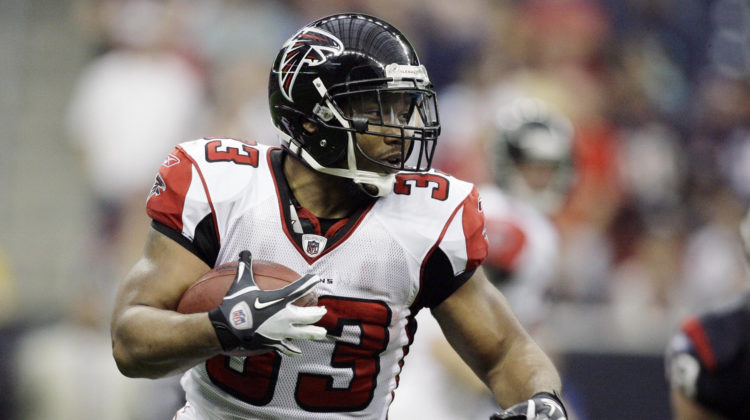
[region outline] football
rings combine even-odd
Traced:
[[[217,266],[206,273],[197,280],[184,292],[177,306],[177,311],[186,314],[202,312],[207,312],[218,307],[236,276],[239,261],[234,261]],[[273,290],[281,288],[300,278],[299,274],[287,267],[272,262],[260,260],[253,260],[252,264],[254,280],[261,290]],[[313,306],[317,304],[317,298],[314,292],[297,300],[294,304],[300,306]]]

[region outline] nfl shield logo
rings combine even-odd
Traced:
[[[234,328],[241,329],[246,329],[251,328],[253,323],[251,314],[250,309],[246,301],[240,301],[232,307],[228,320]]]
[[[319,248],[320,244],[318,241],[312,240],[307,243],[306,252],[307,254],[311,255],[315,255],[319,252]]]
[[[310,234],[304,234],[302,237],[302,246],[304,251],[306,255],[310,257],[314,257],[318,255],[325,249],[327,238],[318,235]]]
[[[245,313],[242,309],[238,309],[240,310],[237,310],[232,313],[233,323],[235,325],[240,325],[246,322],[246,317]]]

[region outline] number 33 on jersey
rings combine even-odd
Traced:
[[[294,358],[271,353],[246,358],[217,356],[187,371],[182,381],[191,405],[206,417],[247,418],[274,418],[297,417],[316,419],[349,418],[352,411],[366,418],[385,418],[416,324],[414,317],[422,307],[435,307],[462,285],[488,254],[479,196],[473,185],[437,172],[399,174],[394,191],[321,232],[300,229],[298,211],[282,173],[283,150],[229,139],[202,139],[181,144],[165,159],[147,200],[147,212],[153,220],[153,227],[177,241],[212,267],[235,259],[241,250],[250,250],[255,258],[281,263],[301,274],[318,274],[324,281],[318,288],[319,303],[329,310],[318,323],[329,331],[327,341],[296,341],[303,354]]]

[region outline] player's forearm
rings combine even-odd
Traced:
[[[213,328],[206,313],[185,315],[170,311],[144,306],[130,306],[114,319],[112,326],[112,336],[113,354],[118,367],[123,374],[130,377],[139,377],[156,378],[183,371],[208,358],[221,352],[221,348]]]
[[[561,381],[555,366],[542,350],[530,339],[515,341],[500,362],[487,372],[486,380],[496,399],[502,407],[508,407],[527,399],[539,392],[560,393],[561,389]]]

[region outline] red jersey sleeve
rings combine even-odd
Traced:
[[[183,232],[184,228],[183,214],[185,206],[186,196],[192,183],[193,162],[183,150],[177,147],[167,157],[160,167],[153,185],[147,199],[146,209],[147,213],[153,220],[178,232]]]

